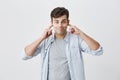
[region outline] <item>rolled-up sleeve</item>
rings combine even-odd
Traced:
[[[28,56],[25,52],[25,50],[23,48],[21,55],[22,59],[25,60],[32,58],[32,56]]]
[[[90,49],[90,48],[84,40],[82,40],[81,43],[81,48],[83,52],[88,53],[94,55],[102,55],[103,53],[103,46],[102,48],[101,44],[97,50],[94,50]]]
[[[21,55],[21,56],[23,60],[27,60],[32,58],[38,55],[39,54],[44,52],[44,40],[38,47],[32,56],[28,56],[23,48]]]

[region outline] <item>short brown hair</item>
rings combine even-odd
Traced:
[[[68,20],[69,16],[69,12],[66,8],[62,7],[58,7],[54,8],[51,12],[51,21],[53,17],[54,18],[57,18],[62,16],[65,15],[66,15]]]

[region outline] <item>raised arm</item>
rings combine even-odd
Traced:
[[[50,26],[50,27],[46,29],[40,38],[28,45],[24,48],[25,52],[27,55],[28,56],[33,56],[33,55],[35,52],[37,48],[41,43],[44,39],[48,38],[52,33],[51,27],[53,26]]]
[[[71,33],[78,35],[85,41],[90,48],[90,49],[95,50],[97,50],[100,46],[100,44],[95,40],[86,34],[78,28],[76,26],[70,25],[69,24]]]

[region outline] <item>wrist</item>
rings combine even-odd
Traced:
[[[39,41],[43,41],[45,39],[42,35],[39,39]]]

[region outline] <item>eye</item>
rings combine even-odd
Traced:
[[[60,22],[55,22],[55,24],[58,24]]]
[[[62,22],[63,24],[68,22],[65,21]]]
[[[63,23],[67,23],[67,21],[65,20],[63,21],[61,22]]]

